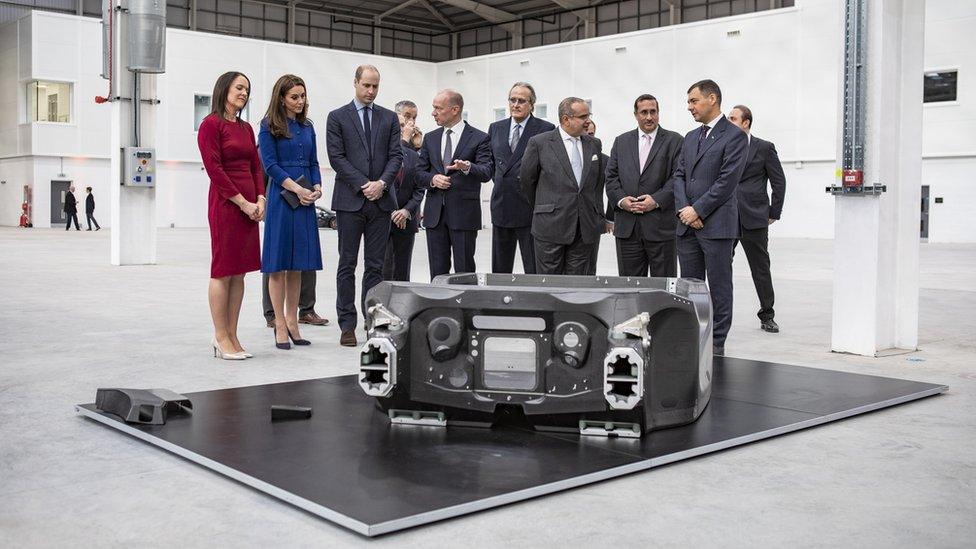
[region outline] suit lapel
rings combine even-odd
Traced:
[[[594,162],[591,161],[595,153],[595,144],[593,139],[583,139],[581,135],[580,141],[581,145],[582,164],[581,179],[579,189],[581,191],[586,181],[590,171],[590,165],[594,163],[599,164],[599,158]]]
[[[359,118],[358,112],[354,102],[349,102],[347,112],[354,126],[361,141],[370,154],[372,150],[370,146],[366,141],[363,126]]]
[[[433,166],[440,174],[444,174],[445,172],[443,160],[443,151],[441,147],[444,130],[442,126],[428,134],[431,145],[435,150],[431,156],[433,162]]]
[[[464,147],[473,132],[469,125],[467,123],[463,123],[462,130],[452,150],[453,158],[456,159],[460,158]]]
[[[553,136],[550,141],[550,144],[557,158],[563,166],[571,181],[575,184],[576,182],[576,178],[571,165],[571,162],[568,155],[560,133],[558,128],[552,131]]]
[[[640,172],[642,176],[647,168],[653,161],[655,157],[663,146],[661,143],[662,139],[662,133],[659,127],[659,130],[652,143],[651,149],[645,162],[644,166],[642,166]]]
[[[697,154],[695,161],[696,165],[705,153],[709,150],[711,146],[723,136],[726,129],[725,118],[723,117],[716,123],[715,128],[713,128],[699,148]],[[698,131],[702,131],[700,127]]]
[[[500,126],[505,130],[497,132],[495,137],[496,141],[494,149],[501,151],[500,159],[506,163],[506,171],[510,167],[513,154],[510,148],[508,139],[511,128],[511,118],[509,118]]]

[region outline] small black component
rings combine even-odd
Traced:
[[[192,403],[184,396],[166,389],[137,389],[101,388],[97,390],[95,403],[98,410],[118,416],[128,423],[133,423],[159,425],[165,424],[169,413],[177,413],[186,412],[192,409]]]
[[[272,421],[298,419],[309,419],[312,414],[312,407],[285,405],[271,405],[271,417]]]

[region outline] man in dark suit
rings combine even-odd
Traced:
[[[701,80],[688,89],[688,109],[694,119],[702,125],[685,136],[677,168],[673,176],[675,206],[680,223],[677,227],[677,245],[682,277],[707,280],[711,296],[713,312],[713,354],[724,355],[724,348],[732,317],[733,290],[732,283],[732,251],[739,232],[739,228],[736,188],[742,173],[747,145],[746,134],[724,117],[721,111],[721,90],[713,80]]]
[[[762,331],[778,334],[779,328],[774,319],[774,293],[770,269],[770,258],[768,252],[768,227],[780,218],[784,200],[786,182],[784,172],[773,143],[751,136],[751,129],[753,118],[751,110],[743,105],[736,105],[729,113],[728,120],[741,128],[747,134],[748,146],[744,169],[737,188],[737,197],[740,227],[740,242],[745,252],[760,303],[759,317]],[[772,190],[772,204],[767,191],[767,180]]]
[[[618,269],[619,276],[654,277],[677,277],[675,234],[677,220],[674,209],[674,195],[672,175],[677,167],[683,139],[679,134],[659,127],[659,102],[651,94],[643,94],[634,101],[634,116],[639,127],[620,135],[615,139],[611,152],[606,185],[609,202],[616,208],[614,234],[616,238]]]
[[[592,250],[588,269],[585,274],[590,275],[595,275],[598,261],[600,242],[603,239],[601,234],[601,239],[594,245]],[[605,232],[612,235],[614,228],[614,210],[611,203],[607,202],[605,210]],[[601,152],[600,157],[600,169],[606,179],[606,171],[609,164],[609,155]],[[596,124],[593,118],[591,117],[585,133],[592,137],[596,138]],[[604,211],[603,202],[605,192],[605,188],[599,188],[599,196],[601,211]]]
[[[601,142],[585,133],[590,117],[589,107],[584,100],[576,97],[569,97],[560,102],[558,110],[560,126],[555,130],[534,136],[528,143],[520,172],[522,192],[533,207],[532,233],[535,239],[536,269],[538,274],[562,274],[583,275],[588,272],[593,249],[605,228],[604,214],[601,208],[604,177],[600,162]]]
[[[63,209],[66,215],[67,220],[66,225],[66,231],[70,229],[71,224],[73,219],[77,231],[80,231],[80,227],[77,215],[77,201],[73,193],[75,189],[73,185],[70,185],[68,190],[65,195]]]
[[[481,211],[480,200],[481,184],[491,179],[492,165],[490,142],[487,134],[462,121],[463,97],[454,90],[442,90],[433,99],[433,116],[439,128],[428,133],[424,138],[421,150],[417,175],[420,184],[426,188],[423,221],[426,231],[431,278],[450,272],[453,257],[454,272],[475,272],[475,245],[478,231],[481,227]]]
[[[86,200],[86,209],[87,231],[92,231],[92,222],[95,226],[97,232],[101,228],[94,217],[95,203],[91,186],[85,188],[87,193]]]
[[[411,101],[404,100],[397,103],[394,109],[399,119],[401,130],[401,140],[400,144],[403,155],[403,163],[395,179],[394,185],[398,202],[398,209],[391,213],[392,225],[383,268],[383,280],[410,281],[410,276],[413,250],[418,226],[419,210],[425,194],[425,188],[417,183],[417,168],[419,161],[419,154],[411,144],[419,131],[415,124],[418,111],[417,105]]]
[[[327,119],[327,150],[331,166],[336,173],[331,209],[336,210],[338,237],[337,297],[336,304],[339,326],[341,330],[340,345],[356,346],[357,313],[355,303],[355,272],[361,239],[364,245],[364,271],[361,296],[361,308],[368,290],[382,280],[382,267],[390,231],[390,215],[397,207],[394,185],[395,177],[401,166],[400,125],[394,112],[374,104],[380,81],[379,71],[371,65],[363,65],[357,68],[354,79],[355,99],[348,104],[330,112]]]
[[[517,82],[510,88],[508,101],[511,117],[490,124],[488,131],[494,163],[493,188],[491,198],[492,243],[492,273],[513,273],[516,245],[520,250],[524,272],[530,274],[535,273],[535,259],[533,238],[531,234],[532,211],[526,199],[522,196],[519,181],[519,171],[527,142],[535,135],[555,129],[553,124],[532,116],[536,99],[534,88],[526,82]]]

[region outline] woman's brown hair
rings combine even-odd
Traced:
[[[251,84],[249,78],[241,72],[233,71],[225,73],[218,78],[215,84],[211,100],[211,114],[215,114],[222,119],[225,113],[225,108],[230,89],[235,79],[239,76],[243,76],[248,83],[248,100],[249,102]],[[240,113],[234,113],[239,119]],[[246,108],[247,102],[244,103]]]
[[[265,117],[270,133],[276,138],[291,138],[287,122],[288,118],[284,104],[284,98],[293,87],[300,86],[307,91],[303,78],[291,74],[287,74],[280,77],[275,84],[271,96],[270,102]],[[302,110],[297,114],[295,119],[301,125],[307,125],[308,102],[307,98]]]

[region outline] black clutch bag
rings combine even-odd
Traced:
[[[287,189],[282,189],[280,193],[283,198],[289,205],[293,209],[297,209],[301,204],[297,194]],[[302,175],[294,182],[306,189],[312,190],[312,187]]]

